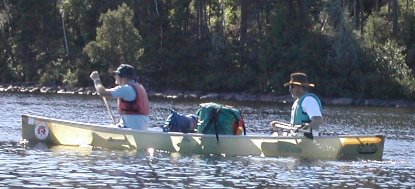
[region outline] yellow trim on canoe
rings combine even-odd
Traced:
[[[348,145],[365,144],[378,144],[382,142],[383,138],[381,137],[361,137],[357,138],[358,137],[354,138],[341,138],[342,147],[343,146]]]

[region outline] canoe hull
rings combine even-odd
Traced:
[[[357,159],[378,160],[382,159],[384,143],[384,136],[380,135],[356,136],[330,136],[316,137],[313,141],[302,136],[292,137],[257,136],[246,136],[220,135],[218,143],[215,135],[211,135],[175,133],[169,133],[145,131],[136,131],[92,124],[68,121],[38,116],[26,115],[22,115],[22,139],[31,143],[42,142],[52,145],[59,145],[82,146],[89,145],[95,147],[114,149],[145,149],[152,148],[158,150],[191,154],[221,154],[241,156],[293,157],[312,159],[337,160],[353,160]]]

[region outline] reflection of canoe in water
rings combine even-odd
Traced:
[[[313,159],[325,159],[329,160],[346,159],[360,159],[381,160],[384,146],[384,136],[379,135],[351,136],[329,136],[315,137],[313,141],[302,136],[290,137],[259,136],[257,135],[251,136],[219,135],[219,143],[214,135],[191,134],[175,133],[168,133],[149,131],[135,131],[127,129],[121,129],[107,126],[69,121],[29,115],[22,115],[22,138],[30,143],[43,142],[53,145],[65,145],[78,146],[89,145],[95,147],[114,149],[145,149],[150,148],[170,152],[177,152],[191,154],[222,154],[242,156],[246,156],[297,157]]]

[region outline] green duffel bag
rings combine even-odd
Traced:
[[[198,117],[198,125],[197,132],[204,134],[229,135],[241,135],[242,133],[246,134],[245,129],[244,122],[241,113],[241,111],[230,106],[214,103],[204,103],[200,104],[200,107],[196,113]]]

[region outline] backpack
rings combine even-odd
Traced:
[[[184,115],[173,110],[171,110],[171,113],[167,118],[164,124],[163,128],[163,132],[176,132],[191,133],[195,132],[195,131],[197,124],[197,118],[195,115],[191,114]]]
[[[241,111],[230,106],[214,103],[202,103],[196,113],[198,117],[198,122],[197,133],[208,134],[216,134],[217,139],[218,141],[218,135],[240,135],[242,134],[246,135],[245,127],[242,115],[241,116]]]

